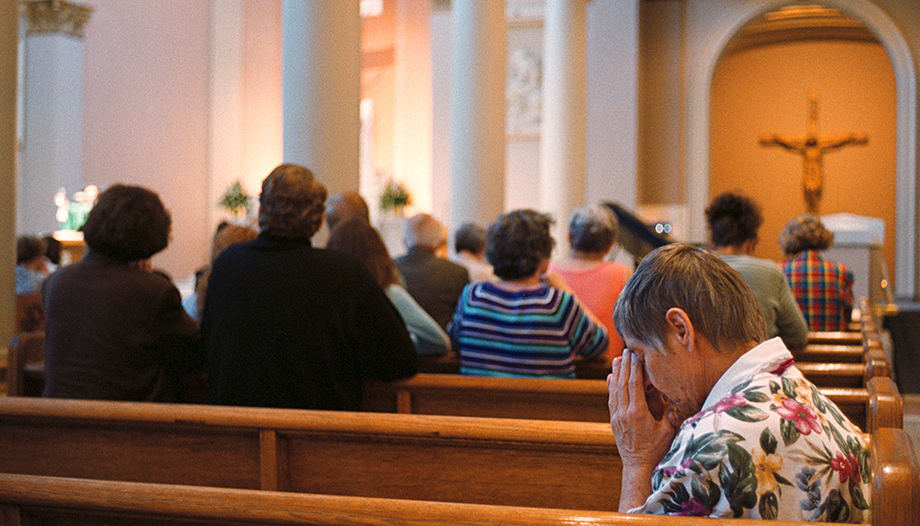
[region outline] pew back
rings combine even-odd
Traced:
[[[556,380],[546,379],[471,377],[458,375],[418,373],[415,377],[395,382],[370,382],[366,385],[364,399],[366,411],[438,415],[602,422],[609,422],[606,382],[601,380]],[[822,392],[829,397],[854,424],[870,432],[879,427],[903,427],[897,418],[904,412],[901,398],[892,380],[886,376],[869,380],[873,388],[855,387],[822,388]],[[874,415],[872,419],[866,418],[869,413]]]
[[[150,526],[154,524],[180,525],[241,524],[285,525],[290,524],[360,526],[395,524],[415,526],[453,525],[482,526],[497,524],[520,526],[537,524],[555,526],[587,525],[632,526],[701,526],[714,523],[709,519],[622,514],[599,511],[583,511],[415,501],[360,497],[281,493],[277,492],[64,478],[0,473],[0,525],[28,525],[74,524],[82,526],[121,525]],[[873,474],[871,523],[879,526],[893,524],[911,526],[920,524],[920,474],[909,438],[901,429],[881,429],[870,441]],[[718,522],[723,525],[754,526],[752,521],[731,519]],[[771,525],[788,526],[803,524],[777,521]]]
[[[647,515],[630,515],[608,512],[513,507],[286,493],[201,487],[132,483],[0,474],[0,525],[27,524],[34,526],[57,524],[85,526],[147,526],[156,525],[182,526],[257,524],[264,525],[375,526],[386,524],[414,526],[493,526],[497,524],[508,526],[589,526],[703,526],[712,524],[711,519],[688,517],[666,517]],[[732,526],[754,526],[762,523],[749,520],[731,520]],[[771,522],[771,526],[802,526],[803,522]]]
[[[608,424],[358,413],[160,404],[17,398],[0,399],[0,472],[109,480],[273,490],[323,494],[578,509],[615,510],[619,498],[621,462]]]

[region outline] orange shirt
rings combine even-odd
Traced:
[[[616,331],[612,317],[615,304],[617,299],[632,271],[627,267],[618,263],[604,262],[591,269],[578,271],[560,268],[551,262],[549,270],[559,274],[581,304],[597,316],[607,329],[610,343],[608,349],[602,356],[605,360],[610,360],[621,355],[625,344]]]

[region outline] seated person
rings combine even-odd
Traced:
[[[405,282],[409,293],[442,328],[446,328],[452,317],[460,294],[470,280],[468,269],[437,255],[446,246],[446,229],[438,220],[427,214],[418,214],[406,220],[404,228],[404,240],[409,252],[395,260],[396,265]]]
[[[768,336],[780,336],[788,349],[798,350],[807,346],[808,328],[781,269],[773,261],[752,257],[754,250],[758,241],[757,232],[763,220],[760,210],[753,201],[746,197],[735,193],[723,193],[715,198],[706,210],[706,215],[712,243],[715,252],[730,266],[739,272],[758,300],[762,310]]]
[[[361,197],[359,193],[351,191],[331,195],[327,202],[325,212],[325,217],[327,225],[330,231],[339,223],[352,218],[359,218],[369,223],[370,219],[369,208],[365,200]]]
[[[605,351],[609,343],[606,328],[582,307],[557,275],[546,273],[554,243],[549,230],[553,221],[546,215],[530,210],[519,210],[502,215],[487,231],[486,257],[493,267],[498,279],[492,282],[479,282],[468,285],[461,296],[449,331],[460,356],[462,374],[488,376],[570,378],[575,376],[574,355],[592,359]]]
[[[256,238],[258,234],[253,228],[222,222],[218,226],[212,239],[211,256],[211,263],[228,247],[233,244],[250,241]],[[183,305],[193,318],[200,320],[204,305],[211,268],[210,264],[196,271],[195,290],[188,297],[183,299]]]
[[[569,239],[570,251],[568,257],[551,263],[549,270],[559,274],[581,303],[601,320],[607,330],[610,343],[602,358],[608,360],[620,355],[624,347],[624,343],[617,333],[613,324],[613,307],[632,270],[622,264],[604,261],[616,241],[618,222],[615,214],[603,204],[578,208],[572,213],[569,223]]]
[[[458,228],[454,234],[454,245],[455,255],[451,260],[467,268],[472,282],[494,280],[495,276],[491,267],[485,260],[484,254],[485,248],[485,230],[480,226],[474,223],[465,223]]]
[[[442,355],[450,351],[450,339],[437,322],[427,314],[398,282],[396,268],[379,234],[368,222],[361,218],[352,218],[338,223],[333,229],[326,246],[327,249],[346,253],[362,262],[368,269],[394,305],[404,321],[414,342],[419,355]]]
[[[199,371],[204,367],[204,350],[197,325],[182,308],[179,291],[167,277],[150,269],[148,258],[167,247],[172,220],[157,194],[147,189],[134,186],[114,185],[100,195],[83,228],[88,251],[79,262],[62,267],[48,278],[44,286],[43,297],[46,316],[45,365],[45,397],[135,401],[175,401],[177,384],[182,374]]]
[[[712,253],[683,243],[660,248],[645,257],[623,289],[614,312],[615,325],[628,345],[621,358],[615,358],[607,380],[612,428],[623,464],[620,512],[807,521],[869,522],[870,464],[862,432],[795,367],[792,356],[778,337],[766,341],[762,313],[754,296],[739,274]]]
[[[826,229],[816,216],[809,214],[802,214],[789,221],[780,236],[779,243],[788,257],[783,266],[783,270],[795,298],[811,331],[846,331],[849,323],[854,301],[852,289],[854,278],[853,273],[843,264],[825,260],[821,257],[820,252],[828,249],[833,242],[834,234]]]
[[[415,375],[419,358],[402,318],[362,263],[343,253],[313,248],[310,240],[322,225],[326,191],[309,170],[299,165],[283,164],[275,168],[262,182],[259,217],[260,235],[253,241],[235,244],[225,249],[212,265],[202,319],[202,332],[209,352],[208,403],[227,405],[360,411],[365,379],[388,381]]]
[[[34,294],[40,292],[43,283],[49,274],[48,260],[46,256],[47,246],[43,239],[32,236],[20,236],[17,240],[17,263],[15,269],[15,295]]]

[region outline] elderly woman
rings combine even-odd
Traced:
[[[787,347],[796,350],[803,348],[807,344],[808,328],[781,269],[774,261],[752,257],[758,240],[757,232],[763,221],[759,207],[748,197],[734,193],[723,193],[715,198],[706,210],[711,242],[716,253],[730,266],[739,272],[758,300],[763,312],[768,335],[781,337]]]
[[[531,210],[519,210],[502,215],[489,228],[487,234],[486,258],[493,266],[497,281],[472,283],[463,290],[449,330],[461,359],[461,375],[572,378],[575,373],[573,355],[591,358],[600,355],[608,346],[607,330],[582,307],[557,275],[546,274],[554,242],[550,234],[551,218]]]
[[[617,333],[613,324],[612,314],[618,295],[633,271],[622,264],[604,261],[616,241],[618,223],[615,214],[602,204],[577,208],[572,214],[569,223],[569,236],[570,252],[568,257],[550,264],[550,271],[559,274],[581,303],[601,320],[608,332],[610,343],[602,358],[609,360],[620,355],[624,347],[624,343]]]
[[[783,265],[783,271],[799,306],[811,331],[846,331],[849,323],[854,301],[852,289],[854,279],[853,274],[845,265],[824,260],[819,253],[829,248],[834,238],[833,233],[827,230],[816,216],[809,214],[802,214],[789,221],[780,235],[779,242],[788,258]]]
[[[332,230],[326,248],[348,254],[364,264],[396,308],[405,323],[419,355],[442,355],[450,351],[450,339],[441,327],[412,297],[398,282],[398,274],[394,263],[379,233],[364,218],[357,217],[338,222]]]
[[[763,318],[756,299],[739,274],[712,253],[687,245],[673,244],[647,255],[623,290],[615,308],[615,322],[628,347],[621,358],[614,359],[608,383],[611,426],[623,464],[620,512],[765,519],[813,522],[869,522],[870,461],[862,433],[794,366],[793,357],[778,337],[765,341]]]
[[[44,308],[47,316],[44,372],[46,384],[44,393],[46,397],[147,401],[173,401],[177,379],[181,373],[202,369],[204,362],[204,351],[197,324],[183,311],[179,291],[166,276],[150,270],[149,258],[168,245],[171,222],[169,214],[156,193],[142,187],[114,185],[100,195],[83,228],[88,251],[80,262],[61,268],[46,281],[43,291]]]

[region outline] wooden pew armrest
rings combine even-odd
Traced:
[[[902,429],[884,428],[876,430],[870,441],[870,455],[872,466],[872,478],[871,523],[877,525],[920,525],[920,468],[910,438]]]

